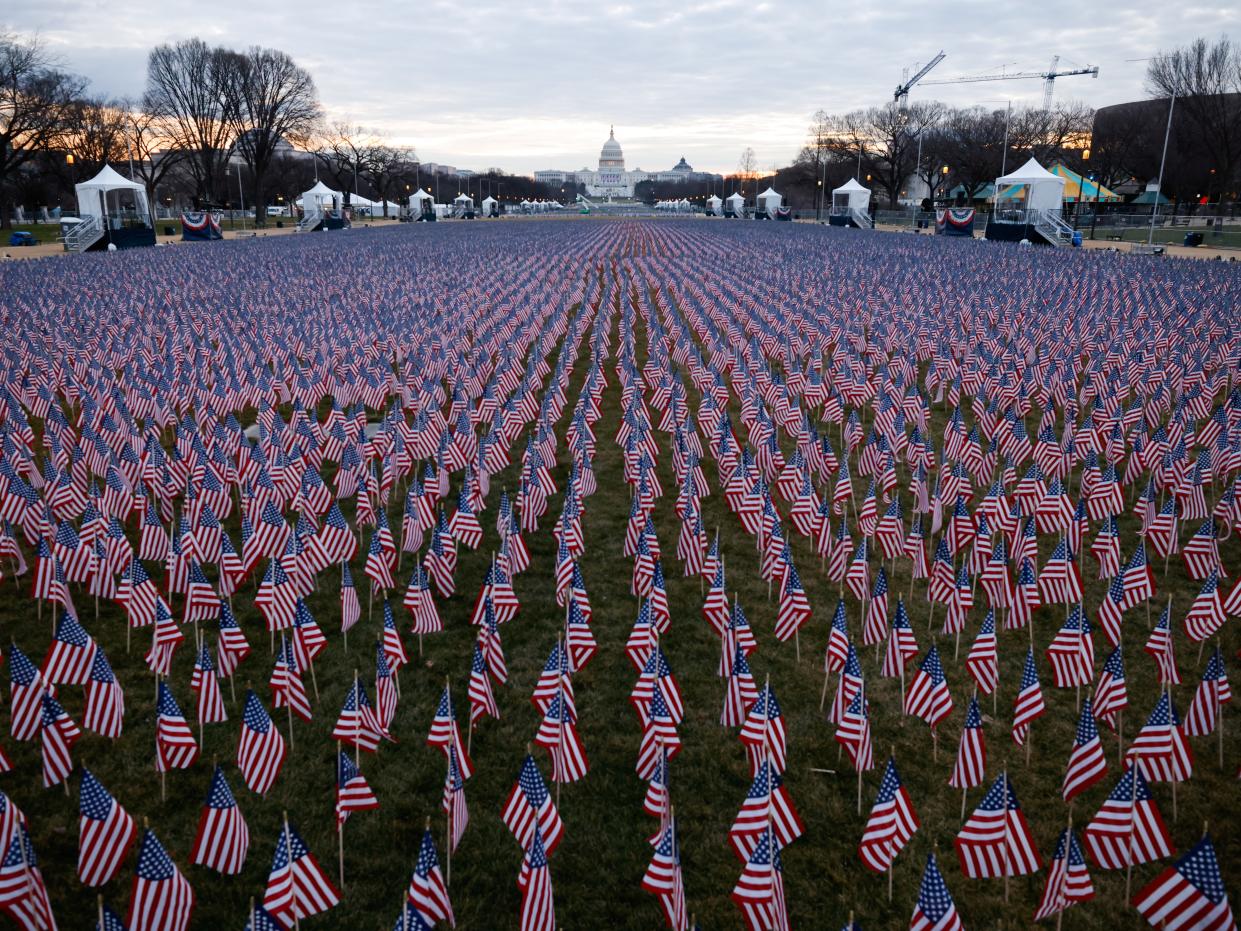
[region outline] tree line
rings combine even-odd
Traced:
[[[448,198],[469,182],[424,169],[412,147],[391,144],[382,134],[344,121],[326,121],[313,77],[285,52],[256,45],[242,51],[210,45],[197,37],[156,47],[149,52],[145,90],[140,100],[118,100],[91,95],[86,80],[62,69],[39,40],[0,34],[0,228],[10,228],[13,206],[50,207],[72,198],[72,185],[93,176],[105,163],[121,167],[146,188],[149,204],[156,204],[157,193],[197,208],[246,205],[263,224],[270,203],[289,205],[320,176],[348,198],[353,192],[384,204],[404,200],[416,185]],[[550,189],[529,179],[492,170],[471,183],[485,192],[518,198],[550,198]]]

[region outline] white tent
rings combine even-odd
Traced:
[[[757,208],[760,213],[764,213],[770,217],[774,217],[782,202],[782,196],[769,186],[765,191],[758,195],[757,202]]]
[[[488,196],[481,203],[483,215],[488,217],[493,215],[493,213],[498,213],[498,202],[494,197]]]
[[[1061,212],[1065,179],[1047,171],[1034,158],[1030,158],[1023,166],[1007,175],[996,179],[995,183],[997,208],[1003,206],[1016,209],[1020,201],[1028,210]]]
[[[740,194],[735,192],[725,199],[728,210],[737,216],[741,216],[744,211],[745,202],[744,197]]]
[[[463,207],[467,209],[473,209],[474,203],[473,198],[466,194],[459,194],[453,201],[454,206]]]
[[[334,212],[338,207],[341,201],[341,195],[327,186],[321,180],[302,195],[303,212],[305,217],[321,216],[326,212]]]
[[[832,214],[846,215],[855,210],[867,212],[872,191],[862,186],[856,179],[852,178],[849,181],[832,191]]]
[[[709,214],[718,216],[721,212],[721,208],[723,201],[717,196],[713,194],[707,199],[706,204],[707,210]]]
[[[421,212],[423,202],[432,200],[431,195],[421,189],[417,189],[410,195],[408,204],[412,211],[417,212]]]
[[[126,179],[106,163],[96,176],[88,181],[74,185],[79,217],[95,217],[115,230],[121,228],[127,220],[150,228],[150,213],[145,188],[142,184]]]

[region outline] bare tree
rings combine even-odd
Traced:
[[[384,217],[388,217],[388,204],[396,192],[398,183],[403,183],[403,179],[411,173],[409,169],[417,159],[413,148],[394,147],[384,144],[374,146],[365,162],[364,172],[383,204]]]
[[[71,111],[70,124],[66,132],[65,145],[75,155],[75,161],[82,171],[92,173],[109,163],[126,160],[132,148],[127,146],[126,127],[128,121],[128,113],[124,102],[94,98],[84,98],[75,102]]]
[[[43,152],[62,143],[72,120],[75,104],[85,86],[81,79],[58,70],[43,46],[37,39],[23,40],[14,36],[0,34],[0,229],[10,229],[12,197],[21,170]]]
[[[851,112],[834,120],[830,145],[842,156],[851,155],[860,160],[865,171],[871,175],[871,182],[883,190],[890,206],[895,207],[901,190],[907,178],[914,172],[919,136],[934,127],[943,117],[946,108],[939,102],[915,102],[904,108],[893,102],[882,106]]]
[[[321,167],[333,180],[342,192],[347,203],[359,177],[365,177],[368,166],[373,159],[375,150],[383,144],[378,135],[346,121],[336,121],[327,128],[320,141],[320,147],[316,154]]]
[[[167,121],[141,109],[127,106],[126,140],[133,153],[135,179],[144,184],[154,226],[154,209],[157,198],[156,188],[180,165],[184,165],[191,153],[175,145],[175,137]]]
[[[236,66],[233,53],[223,49],[210,47],[200,39],[194,38],[171,45],[156,46],[149,55],[144,109],[164,122],[176,147],[186,151],[198,196],[211,203],[220,202],[226,189],[224,179],[234,133],[234,115],[229,108],[229,97],[222,91],[230,79],[229,71]]]
[[[1147,67],[1147,86],[1157,96],[1176,98],[1176,107],[1193,127],[1223,191],[1234,180],[1241,161],[1241,104],[1234,95],[1241,91],[1241,49],[1224,36],[1211,44],[1201,38],[1187,46],[1160,54]]]
[[[264,186],[275,156],[282,143],[305,143],[316,129],[322,115],[314,82],[308,72],[297,66],[290,56],[281,51],[254,46],[243,53],[229,53],[223,88],[225,108],[232,125],[235,149],[249,167],[252,179],[252,197],[257,225],[265,224],[267,193]]]

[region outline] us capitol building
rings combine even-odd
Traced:
[[[550,169],[537,171],[533,174],[537,181],[550,185],[561,185],[567,182],[576,182],[585,185],[589,197],[631,198],[638,183],[647,180],[666,182],[719,178],[719,176],[693,170],[683,157],[671,170],[659,172],[647,172],[640,169],[626,171],[624,155],[620,143],[615,139],[614,130],[610,130],[609,137],[602,146],[598,162],[598,169],[593,171],[587,168],[576,171]]]

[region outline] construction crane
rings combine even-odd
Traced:
[[[944,85],[990,81],[1033,79],[1040,79],[1044,81],[1044,91],[1043,110],[1050,109],[1054,92],[1054,82],[1057,77],[1089,75],[1097,79],[1099,70],[1098,66],[1058,71],[1057,68],[1060,56],[1056,55],[1052,59],[1050,67],[1046,72],[1008,72],[1001,70],[999,73],[973,76],[960,76],[955,78],[927,81],[926,85]]]
[[[894,100],[901,109],[906,109],[909,91],[914,86],[947,56],[942,50],[910,79],[906,80],[908,69],[905,70],[902,76],[902,83],[895,89]]]

